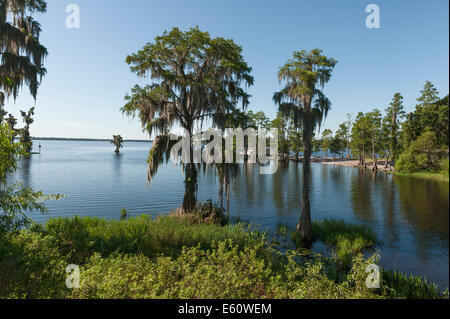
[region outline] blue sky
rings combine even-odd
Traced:
[[[125,61],[126,56],[138,50],[164,31],[176,26],[184,30],[197,25],[212,35],[230,38],[243,47],[243,55],[253,70],[255,85],[248,91],[252,95],[250,109],[257,111],[262,110],[270,117],[274,118],[277,109],[272,100],[273,93],[280,89],[277,77],[278,68],[285,63],[294,50],[321,48],[327,56],[333,57],[339,61],[332,78],[324,91],[334,105],[324,126],[335,130],[348,114],[379,108],[384,109],[398,90],[405,98],[405,105],[408,110],[412,109],[426,80],[433,82],[442,96],[448,94],[449,80],[449,2],[445,0],[413,1],[369,1],[347,0],[312,1],[288,0],[269,1],[247,0],[163,0],[159,1],[131,0],[127,1],[89,0],[48,0],[48,12],[38,17],[43,29],[41,41],[50,51],[45,65],[49,72],[43,80],[36,103],[36,119],[31,130],[32,136],[42,136],[110,138],[114,134],[120,134],[125,138],[146,138],[138,120],[125,117],[119,110],[124,103],[123,97],[137,83],[142,83],[129,69]],[[71,3],[79,5],[81,16],[80,29],[67,29],[65,25],[66,16],[65,7]],[[381,29],[366,29],[366,6],[371,3],[377,4],[381,11]],[[5,108],[18,116],[21,109],[26,109],[35,103],[24,89],[15,103],[10,99]]]

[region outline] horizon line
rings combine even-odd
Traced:
[[[111,139],[105,138],[86,138],[68,137],[31,137],[31,140],[62,140],[81,141],[111,141],[114,139],[110,138]],[[124,142],[153,142],[153,140],[133,139],[124,139]]]

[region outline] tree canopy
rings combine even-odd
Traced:
[[[164,136],[157,137],[150,153],[148,176],[150,182],[163,160],[163,156],[173,144],[168,137],[171,129],[176,125],[185,129],[192,137],[196,126],[201,128],[204,121],[211,120],[215,126],[222,127],[228,116],[239,104],[244,110],[249,103],[249,95],[244,90],[254,82],[251,73],[251,69],[244,60],[241,47],[235,44],[232,40],[219,37],[213,39],[208,32],[203,32],[197,26],[185,32],[175,27],[169,32],[164,32],[162,36],[156,37],[154,42],[146,44],[143,49],[127,57],[126,62],[130,65],[130,69],[140,77],[149,77],[152,83],[143,87],[136,85],[125,98],[127,102],[121,111],[132,117],[138,114],[143,127],[150,135],[159,134]],[[190,151],[190,163],[185,166],[185,195],[182,207],[184,211],[191,211],[196,203],[195,193],[197,186],[197,171],[193,163],[193,153]]]
[[[47,54],[47,49],[39,42],[39,38],[41,30],[39,23],[33,19],[32,15],[36,13],[44,13],[46,10],[46,2],[43,0],[0,0],[0,52],[1,56],[0,73],[0,107],[4,105],[5,98],[12,96],[16,98],[21,87],[25,85],[29,88],[31,95],[36,98],[38,88],[43,75],[47,72],[43,65],[43,61]]]
[[[130,116],[138,112],[144,129],[151,134],[167,134],[175,123],[192,133],[195,123],[210,118],[217,120],[216,113],[224,114],[239,102],[245,108],[249,102],[249,96],[241,85],[248,86],[253,85],[253,78],[250,73],[251,69],[244,60],[242,54],[242,48],[230,40],[222,38],[211,38],[209,33],[200,31],[197,27],[184,32],[176,28],[157,37],[153,43],[149,43],[141,50],[127,57],[126,62],[130,65],[131,71],[135,73],[140,77],[150,77],[152,83],[143,87],[135,86],[130,94],[125,97],[127,103],[121,110]]]

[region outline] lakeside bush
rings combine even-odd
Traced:
[[[449,177],[449,159],[448,157],[444,159],[441,162],[440,166],[441,170],[441,174],[445,175],[445,176]]]
[[[302,265],[289,256],[286,262],[276,267],[269,260],[258,257],[259,246],[240,250],[229,241],[217,243],[213,249],[205,251],[198,247],[184,248],[179,258],[159,257],[153,260],[141,255],[116,255],[103,259],[98,255],[93,256],[84,269],[80,289],[74,290],[71,297],[80,298],[185,298],[201,299],[208,298],[231,299],[240,298],[244,299],[289,298],[381,298],[376,292],[365,287],[365,267],[374,260],[363,260],[361,256],[355,263],[352,274],[343,283],[336,283],[328,278],[325,272],[323,263],[318,260]]]
[[[81,298],[239,298],[268,298],[273,296],[271,288],[272,281],[271,270],[265,263],[263,259],[258,258],[258,246],[241,250],[230,240],[213,244],[211,250],[204,250],[199,247],[184,247],[177,258],[165,257],[159,257],[153,260],[143,255],[113,255],[103,260],[98,254],[93,256],[86,266],[81,284],[81,289],[74,291],[74,297]]]
[[[366,258],[352,250],[352,258],[345,272],[335,258],[327,258],[312,254],[305,255],[295,251],[280,252],[274,248],[267,235],[243,224],[221,226],[213,223],[202,223],[178,216],[160,217],[153,219],[147,216],[118,221],[108,221],[103,219],[86,217],[50,219],[46,225],[35,225],[18,233],[12,233],[0,240],[0,298],[405,298],[412,295],[403,293],[410,282],[402,283],[402,290],[398,291],[395,285],[372,289],[366,287],[366,266],[378,263],[378,254]],[[358,247],[368,247],[374,240],[371,233],[363,227],[350,225],[337,221],[316,222],[315,235],[331,245],[339,245],[342,236]],[[71,290],[65,287],[66,267],[70,264],[77,264],[81,269],[80,288]],[[429,284],[424,282],[423,286],[411,285],[412,289],[429,289]],[[418,293],[411,296],[423,296]]]
[[[55,237],[49,236],[44,236],[28,231],[24,231],[20,233],[9,234],[6,238],[0,239],[0,298],[23,298],[36,299],[59,298],[64,296],[66,272],[65,271],[66,267],[69,263],[67,258],[61,252],[58,248]]]
[[[213,205],[211,200],[204,202],[197,202],[195,207],[192,213],[186,213],[179,209],[174,211],[171,215],[189,222],[195,224],[216,224],[224,226],[224,225],[228,224],[229,220],[225,213],[224,209]]]
[[[446,170],[442,166],[445,160],[442,155],[441,146],[438,144],[436,136],[432,131],[424,131],[416,140],[412,141],[410,146],[405,151],[401,153],[396,164],[396,170],[399,172],[409,173],[425,171],[428,172],[439,172],[443,169]]]

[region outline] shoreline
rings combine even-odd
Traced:
[[[105,139],[85,138],[65,138],[59,137],[61,138],[55,137],[31,137],[32,142],[33,141],[72,141],[93,142],[109,142],[113,139]],[[126,142],[130,142],[147,143],[151,143],[154,141],[150,140],[129,139],[127,139],[123,141]]]
[[[409,173],[397,172],[393,166],[389,166],[385,169],[385,161],[378,161],[377,163],[378,167],[378,171],[382,171],[388,173],[399,176],[407,176],[421,179],[425,179],[444,182],[449,182],[449,176],[444,175],[444,174],[428,172],[417,172]],[[325,165],[335,165],[349,167],[358,168],[363,169],[363,167],[359,166],[359,160],[346,160],[348,159],[340,160],[330,159],[319,159],[315,161]],[[372,170],[373,165],[373,161],[369,162],[366,162],[368,166],[364,169]]]
[[[324,158],[320,158],[312,157],[310,162],[315,162],[320,163],[326,165],[334,165],[357,168],[373,170],[373,161],[366,161],[366,167],[361,167],[359,164],[359,160],[349,159]],[[388,167],[385,167],[386,161],[384,160],[381,160],[377,161],[377,167],[378,171],[382,171],[387,172],[394,173],[395,171],[394,167],[389,165]]]
[[[422,172],[405,173],[397,172],[393,172],[393,174],[400,176],[407,176],[419,179],[425,179],[437,181],[441,182],[445,182],[450,183],[449,176],[442,174],[438,173]]]
[[[359,164],[359,160],[349,160],[345,159],[343,160],[339,160],[326,158],[318,161],[321,163],[327,165],[336,165],[349,167],[362,168],[373,170],[373,161],[366,161],[366,167],[361,167]],[[391,166],[385,167],[386,161],[377,161],[377,167],[378,171],[394,172],[395,171],[394,167]]]

